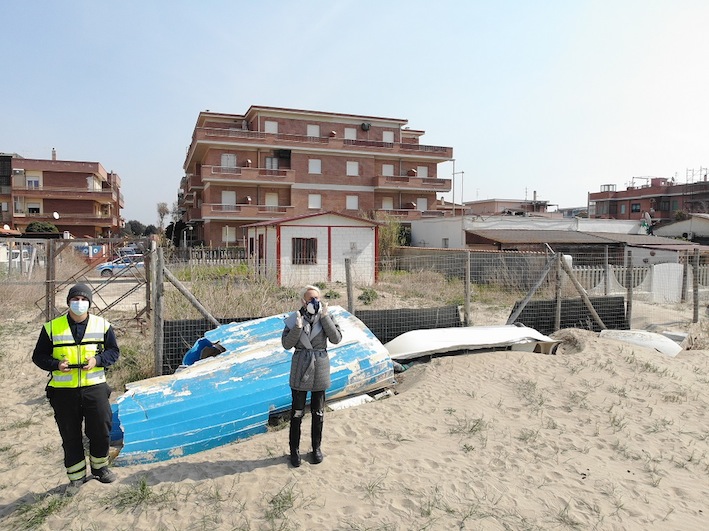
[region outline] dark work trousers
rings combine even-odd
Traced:
[[[102,458],[108,456],[110,434],[112,423],[112,413],[109,401],[110,389],[106,383],[101,383],[94,385],[78,388],[59,388],[47,387],[47,396],[54,411],[56,421],[62,440],[65,467],[69,468],[85,460],[85,453],[83,445],[82,422],[85,422],[85,431],[90,443],[90,455],[97,458]]]

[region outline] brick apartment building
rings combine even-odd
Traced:
[[[51,160],[23,158],[16,154],[0,154],[0,205],[1,223],[23,232],[32,221],[45,221],[53,223],[62,232],[67,231],[75,237],[108,237],[119,232],[123,224],[120,211],[124,206],[124,200],[120,190],[121,181],[117,174],[106,171],[100,163],[56,160],[56,154],[53,149]]]
[[[251,106],[245,114],[225,114],[206,111],[199,114],[184,165],[185,174],[181,183],[178,205],[189,228],[189,240],[210,246],[243,245],[245,240],[244,225],[267,220],[331,211],[358,216],[385,213],[404,222],[430,216],[442,216],[451,209],[437,202],[437,195],[451,191],[451,179],[438,178],[438,164],[452,159],[452,147],[427,146],[419,142],[425,131],[406,128],[407,120],[399,119],[271,107]]]
[[[689,213],[709,213],[709,183],[705,174],[702,179],[694,182],[678,183],[672,179],[657,177],[642,178],[648,182],[639,186],[632,185],[623,190],[617,191],[615,185],[609,184],[601,186],[601,191],[588,193],[589,211],[589,216],[593,218],[640,220],[645,212],[649,213],[653,220],[660,221],[674,220],[677,212],[682,211]]]

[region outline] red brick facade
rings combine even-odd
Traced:
[[[183,214],[183,220],[194,228],[188,233],[194,243],[202,243],[208,246],[243,245],[244,234],[240,227],[255,222],[325,211],[372,217],[384,213],[405,221],[427,216],[443,216],[437,195],[451,191],[451,179],[438,178],[438,164],[452,159],[452,148],[421,145],[419,139],[425,131],[405,129],[406,120],[380,117],[254,106],[243,115],[204,112],[199,114],[185,163],[178,204]]]
[[[3,205],[3,223],[23,232],[32,221],[47,221],[53,223],[61,233],[66,231],[77,237],[107,237],[118,233],[123,225],[120,212],[124,205],[120,189],[121,181],[117,174],[106,171],[100,163],[22,158],[16,155],[11,157],[11,174],[9,178],[10,186],[2,189],[0,194]]]

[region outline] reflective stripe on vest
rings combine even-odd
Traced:
[[[89,357],[94,357],[100,353],[99,347],[103,345],[105,333],[111,325],[104,318],[89,314],[84,336],[78,345],[72,335],[67,316],[63,315],[45,324],[45,329],[53,344],[53,357],[61,361],[65,359],[71,364],[85,364]],[[52,377],[47,385],[57,388],[75,388],[98,384],[106,381],[104,367],[95,367],[91,370],[71,369],[67,372],[58,371],[52,371]]]

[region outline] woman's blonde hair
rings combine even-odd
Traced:
[[[305,301],[304,296],[305,298],[305,295],[308,291],[313,290],[317,292],[319,298],[321,295],[321,293],[319,288],[315,286],[311,285],[307,285],[301,290],[300,295],[301,301]]]

